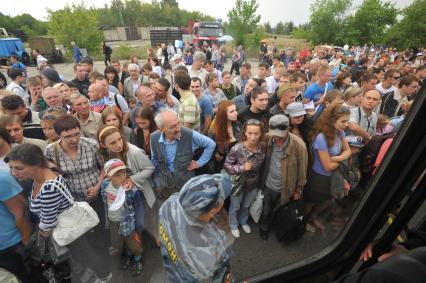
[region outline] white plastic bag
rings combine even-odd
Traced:
[[[260,189],[257,193],[256,199],[253,202],[250,207],[249,211],[251,216],[255,223],[259,223],[258,222],[262,213],[263,207],[263,200],[264,196],[262,191]]]

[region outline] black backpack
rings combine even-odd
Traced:
[[[302,200],[290,200],[287,204],[280,206],[275,213],[272,221],[272,225],[275,229],[277,240],[281,242],[289,243],[298,239],[302,237],[305,231],[305,227],[306,223],[305,217],[303,213]]]

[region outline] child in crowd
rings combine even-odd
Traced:
[[[111,241],[111,246],[109,250],[111,255],[117,255],[120,251],[122,256],[121,261],[121,270],[127,270],[133,263],[131,272],[133,276],[139,276],[142,272],[142,264],[141,260],[142,248],[141,238],[135,229],[135,218],[134,199],[136,187],[127,187],[128,181],[128,176],[126,170],[126,165],[119,159],[111,159],[105,163],[104,170],[108,179],[103,182],[101,188],[101,194],[104,202],[106,219],[109,226]]]

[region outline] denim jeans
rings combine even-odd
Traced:
[[[249,215],[249,208],[251,204],[255,199],[257,194],[257,189],[253,189],[248,191],[244,191],[239,195],[235,196],[231,196],[231,202],[229,210],[229,221],[231,229],[237,229],[239,225],[243,225],[247,224],[247,222]]]
[[[145,213],[144,208],[144,197],[142,191],[138,190],[135,195],[135,208],[134,206],[135,212],[135,230],[140,233],[142,233],[145,227],[144,222]]]

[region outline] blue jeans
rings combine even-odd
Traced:
[[[138,190],[137,189],[135,196],[134,195],[135,201],[135,208],[134,206],[135,212],[135,230],[140,233],[142,233],[145,227],[144,222],[145,213],[144,208],[144,197],[142,191]]]
[[[231,196],[231,201],[229,211],[229,221],[231,229],[237,229],[239,225],[243,225],[247,224],[247,222],[249,215],[249,208],[251,204],[255,199],[257,194],[257,189],[253,189],[248,191],[244,191],[239,195],[235,196]]]

